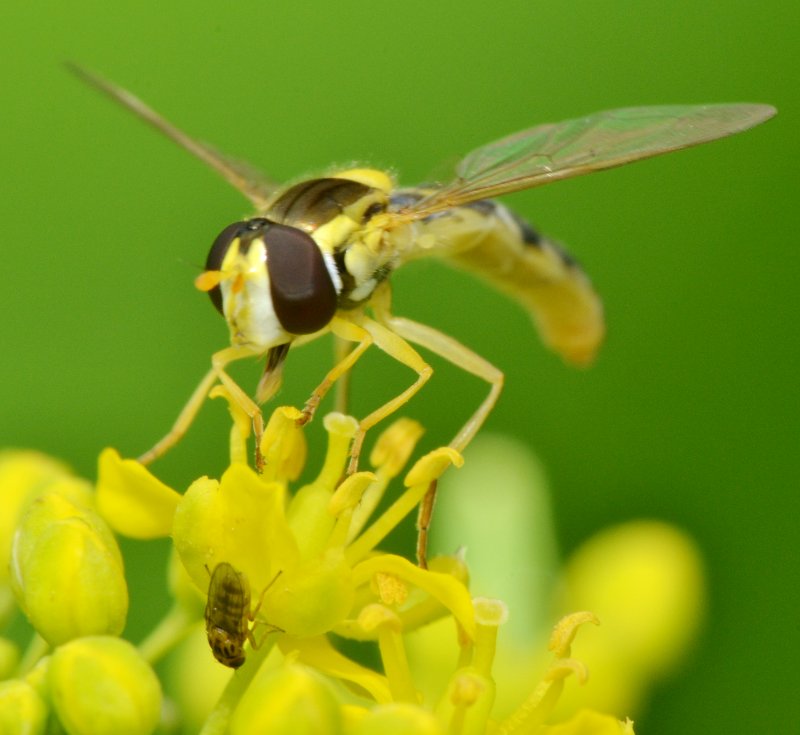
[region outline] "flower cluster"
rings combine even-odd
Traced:
[[[625,670],[609,673],[612,693],[594,697],[592,710],[578,697],[562,696],[567,678],[587,681],[587,666],[571,654],[578,627],[599,621],[591,611],[567,614],[551,629],[548,662],[537,652],[525,652],[539,669],[535,677],[521,668],[511,677],[514,702],[497,687],[508,672],[507,657],[498,656],[498,638],[509,613],[504,601],[471,595],[464,554],[435,557],[424,570],[402,557],[377,551],[379,544],[419,503],[431,483],[463,459],[449,447],[432,451],[406,469],[423,428],[414,421],[400,418],[377,439],[369,459],[372,469],[342,478],[357,422],[339,413],[325,417],[329,448],[316,479],[292,491],[306,463],[306,445],[296,408],[275,410],[262,437],[263,472],[257,473],[245,462],[249,424],[232,402],[231,464],[219,480],[201,476],[182,495],[166,486],[136,461],[121,459],[113,449],[101,453],[96,487],[75,477],[59,463],[32,452],[0,455],[0,479],[5,507],[0,529],[0,623],[10,621],[18,605],[36,632],[32,644],[21,659],[10,641],[0,638],[0,732],[45,733],[58,726],[71,735],[139,734],[176,731],[245,735],[272,733],[513,735],[632,732],[632,724],[600,712],[630,701],[612,694],[653,678],[652,661],[666,659],[681,647],[669,633],[673,620],[662,621],[649,609],[636,610],[628,628],[611,626],[619,640],[592,648],[587,657],[600,662],[614,649]],[[173,538],[173,554],[168,571],[174,606],[137,648],[122,638],[129,600],[117,534],[139,539]],[[576,590],[596,589],[589,599],[608,609],[603,593],[618,594],[619,577],[608,577],[609,541],[575,559],[568,602],[581,600]],[[244,652],[244,663],[234,671],[213,660],[204,632],[214,626]],[[232,590],[220,589],[207,601],[211,576],[221,563],[233,570]],[[403,490],[392,503],[382,502],[389,484],[403,473]],[[352,652],[367,647],[377,662],[370,666]],[[166,657],[168,665],[160,681],[152,667]],[[697,610],[688,610],[682,631],[691,629]],[[623,606],[629,607],[629,591],[622,590]]]

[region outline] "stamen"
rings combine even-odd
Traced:
[[[367,632],[376,631],[378,636],[378,643],[384,669],[393,697],[395,701],[417,703],[418,699],[409,667],[403,640],[401,633],[402,627],[400,619],[393,611],[382,605],[373,604],[364,607],[358,617],[359,624]]]
[[[508,620],[508,607],[500,600],[485,598],[475,598],[473,602],[477,624],[472,665],[484,676],[490,677],[496,649],[496,644],[499,627]]]

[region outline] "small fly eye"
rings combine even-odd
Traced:
[[[264,229],[262,237],[266,247],[268,269],[273,307],[280,324],[287,332],[295,334],[310,334],[326,326],[332,319],[337,307],[337,295],[331,275],[327,268],[321,251],[310,236],[297,228],[276,224],[272,224]]]

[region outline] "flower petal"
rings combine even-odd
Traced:
[[[220,482],[205,477],[195,481],[180,500],[174,516],[173,535],[177,552],[191,577],[201,590],[207,590],[210,571],[220,562],[227,562],[246,575],[253,590],[258,591],[267,586],[279,571],[287,572],[297,565],[299,558],[297,547],[286,523],[284,512],[285,490],[281,484],[264,482],[250,467],[237,463],[227,469]]]
[[[378,703],[387,703],[392,701],[390,690],[385,677],[349,659],[335,649],[326,637],[321,636],[304,639],[291,639],[291,645],[286,645],[287,639],[280,639],[277,644],[281,649],[286,648],[286,653],[295,652],[300,663],[304,663],[316,669],[329,676],[355,684],[364,690]]]
[[[98,463],[97,502],[98,510],[114,530],[123,535],[139,539],[150,539],[169,536],[172,526],[174,513],[180,498],[179,494],[161,482],[136,460],[122,459],[116,450],[108,448],[101,452]]]

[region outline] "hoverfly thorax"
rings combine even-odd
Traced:
[[[312,334],[327,326],[335,314],[341,282],[332,259],[325,255],[311,236],[299,228],[277,223],[267,218],[260,217],[230,224],[215,239],[208,256],[203,280],[197,285],[208,291],[213,304],[228,321],[233,345],[252,347],[254,352],[264,352],[277,345],[288,343],[297,335]]]

